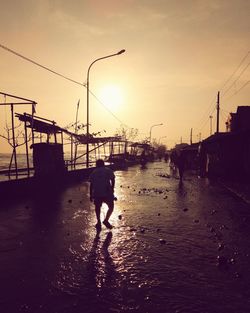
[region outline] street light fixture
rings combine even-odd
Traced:
[[[211,115],[209,116],[210,120],[210,137],[212,134],[212,120],[213,116]]]
[[[125,52],[125,49],[123,49],[118,52],[114,54],[109,55],[95,59],[90,65],[87,72],[87,128],[86,133],[87,139],[86,156],[86,166],[89,167],[89,76],[90,70],[93,64],[100,60],[112,57],[118,55],[119,55]]]
[[[150,137],[149,141],[151,144],[151,140],[152,128],[157,126],[161,126],[164,124],[162,123],[158,124],[156,124],[151,126],[150,129]]]

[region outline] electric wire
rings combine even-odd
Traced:
[[[227,117],[225,112],[222,110],[220,110],[221,116],[224,122],[228,121],[227,120]]]
[[[248,51],[244,57],[242,59],[239,64],[234,71],[230,76],[224,83],[221,87],[220,90],[224,90],[223,89],[226,85],[232,78],[236,73],[247,58],[250,53],[250,51]]]
[[[243,89],[250,83],[250,80],[248,80],[248,81],[244,83],[241,87],[232,94],[223,100],[225,101],[230,99],[237,94]]]
[[[213,108],[214,108],[216,99],[216,96],[214,96],[212,101],[210,103],[205,112],[200,120],[200,125],[202,125],[206,122],[208,118],[207,116],[212,114],[210,113]]]
[[[1,44],[0,43],[0,48],[1,48],[23,59],[33,64],[50,72],[61,77],[74,83],[82,86],[86,87],[86,84],[81,83],[70,78],[49,68],[27,57]]]
[[[210,118],[208,117],[199,129],[200,129],[200,131],[204,129],[204,128],[208,123]],[[214,112],[216,109],[216,107],[214,107],[212,111],[211,110],[209,116],[212,116]]]
[[[42,65],[39,63],[17,52],[1,44],[0,43],[0,48],[1,48],[23,59],[33,64],[50,72],[63,78],[86,88],[86,83],[81,83],[70,78],[51,69],[46,66]],[[125,126],[128,127],[128,125],[127,125],[120,120],[112,111],[108,109],[96,95],[90,90],[89,89],[90,94],[109,112],[115,119]]]
[[[106,109],[113,117],[123,125],[127,127],[129,126],[127,125],[123,122],[109,109],[107,107],[91,90],[89,90],[90,94]]]
[[[249,50],[241,60],[239,64],[233,72],[229,77],[224,83],[221,87],[220,89],[222,92],[221,98],[222,96],[223,98],[226,94],[234,85],[240,78],[244,73],[246,71],[250,64],[250,62],[245,66],[238,76],[228,88],[223,93],[223,88],[227,85],[238,71],[242,66],[245,61],[248,57],[250,53],[250,51]],[[207,112],[210,110],[211,106],[215,104],[214,100],[215,102],[216,97],[214,97],[213,100],[204,114],[200,121],[200,125],[201,125],[200,129],[202,130],[206,125],[208,123],[209,119]],[[232,95],[224,100],[224,101],[227,100],[233,96],[238,93],[244,88],[246,87],[249,82],[248,80],[245,84]],[[217,108],[214,108],[213,111],[214,113],[214,110]],[[212,115],[212,113],[209,114]],[[205,116],[205,121],[204,119]]]
[[[247,69],[249,67],[250,63],[250,62],[249,62],[240,73],[238,76],[228,88],[222,93],[222,97],[226,95],[224,94],[228,94],[227,93],[234,85],[239,79]]]
[[[223,109],[225,108],[221,108],[219,109],[227,114],[230,114],[231,112],[227,110]]]

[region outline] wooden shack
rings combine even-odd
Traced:
[[[219,177],[231,179],[235,180],[239,180],[250,181],[250,130],[244,130],[246,131],[235,132],[221,133],[215,134],[209,137],[201,143],[200,155],[201,157],[201,166],[202,172],[210,177]]]

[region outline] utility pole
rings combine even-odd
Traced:
[[[190,145],[192,145],[192,133],[193,129],[191,127],[190,138]]]
[[[219,133],[219,118],[220,104],[220,93],[218,90],[217,99],[217,122],[216,133]]]
[[[209,116],[210,120],[210,137],[212,134],[212,120],[213,116],[211,115]]]
[[[75,128],[75,134],[79,133],[78,132],[78,115],[80,100],[79,98],[77,105],[76,115]],[[76,165],[77,149],[77,144],[75,144],[75,149],[74,153],[75,151],[74,158],[74,170]]]

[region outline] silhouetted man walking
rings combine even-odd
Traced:
[[[108,205],[108,210],[105,218],[103,223],[107,228],[112,229],[112,225],[109,223],[109,219],[113,211],[114,207],[114,196],[115,176],[113,171],[109,168],[105,167],[104,160],[100,159],[96,161],[96,168],[91,174],[89,179],[90,183],[90,202],[94,201],[97,221],[96,228],[97,230],[101,230],[101,222],[100,217],[101,207],[104,202]]]

